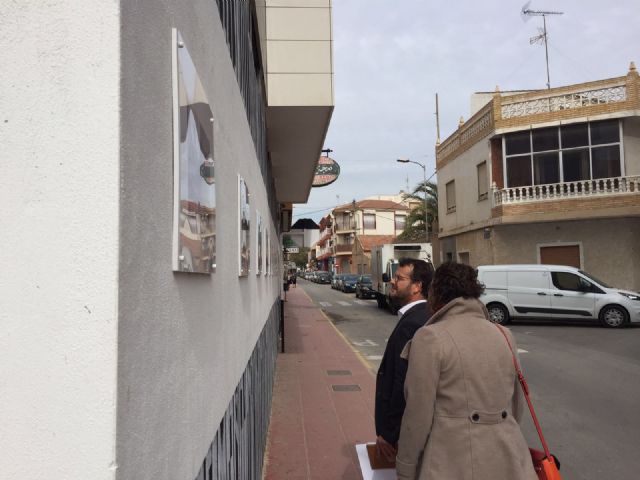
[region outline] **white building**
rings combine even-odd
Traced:
[[[8,479],[174,480],[259,479],[268,426],[280,311],[280,205],[306,202],[333,108],[330,0],[257,0],[243,3],[230,0],[146,0],[119,2],[61,0],[53,2],[0,2],[0,18],[9,19],[0,30],[2,75],[0,79],[0,185],[3,267],[0,271],[0,418],[0,477]],[[194,185],[173,181],[178,178],[213,181],[215,210],[198,202],[176,201]],[[175,161],[205,155],[198,175],[184,177]],[[175,254],[177,241],[193,240],[194,259]],[[246,186],[242,223],[240,217],[239,178]],[[260,269],[255,259],[259,244],[264,247]],[[264,230],[260,241],[255,233],[259,217]],[[249,275],[239,276],[239,265],[249,267]],[[176,271],[202,268],[206,273]],[[182,125],[197,125],[183,132]]]

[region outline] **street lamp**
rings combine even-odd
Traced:
[[[426,165],[417,161],[413,161],[407,158],[398,158],[396,161],[400,163],[412,163],[417,165],[421,167],[423,171],[423,177],[424,185],[423,183],[424,193],[424,198],[425,232],[426,242],[429,243],[428,220],[428,214],[427,203],[428,205],[427,196],[427,190],[426,186],[427,184],[426,169]],[[432,178],[435,173],[428,178]]]

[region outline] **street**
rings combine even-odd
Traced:
[[[518,342],[523,370],[531,391],[531,397],[550,449],[560,459],[563,478],[571,480],[632,480],[640,477],[640,456],[637,451],[640,444],[640,414],[638,404],[640,397],[640,324],[622,329],[605,329],[596,324],[568,322],[517,321],[509,325]],[[372,374],[377,370],[389,335],[397,322],[397,317],[377,308],[375,300],[358,300],[352,295],[333,290],[327,285],[320,285],[299,279],[298,284],[324,312],[340,332],[370,367]],[[538,448],[539,444],[529,413],[525,411],[523,428],[530,446]]]

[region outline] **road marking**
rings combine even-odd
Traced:
[[[317,303],[319,304],[319,305],[326,308],[332,306],[332,304],[328,302],[321,301]]]
[[[337,303],[342,306],[351,306],[351,303],[350,302],[342,301],[338,301]]]
[[[360,342],[352,342],[354,345],[362,347],[369,347],[378,346],[378,344],[374,342],[369,339],[364,340],[366,341]]]
[[[517,349],[518,353],[529,353],[528,351],[520,348]]]
[[[367,360],[378,361],[378,360],[382,360],[383,356],[381,355],[370,355],[365,357]]]
[[[368,305],[368,303],[366,301],[358,299],[354,300],[354,303],[361,305]]]

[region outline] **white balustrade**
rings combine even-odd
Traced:
[[[494,205],[513,204],[565,199],[635,193],[640,193],[640,176],[629,176],[625,177],[616,177],[549,184],[514,187],[499,190],[494,187]]]

